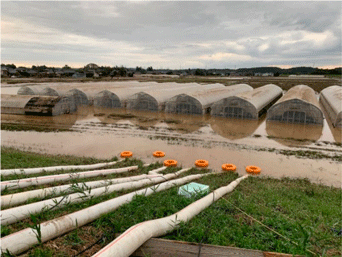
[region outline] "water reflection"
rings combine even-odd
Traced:
[[[282,144],[287,146],[291,146],[294,144],[294,140],[296,141],[296,145],[307,145],[311,144],[316,141],[322,136],[323,126],[319,125],[311,125],[293,124],[268,121],[266,121],[266,131],[269,137],[272,137],[276,141]]]
[[[218,117],[212,117],[209,122],[213,130],[218,134],[228,139],[234,140],[244,138],[249,136],[253,134],[255,130],[259,127],[263,120],[248,120],[228,118]]]
[[[169,127],[179,133],[185,134],[194,132],[205,126],[208,122],[208,116],[206,115],[195,115],[177,114],[163,113],[162,118],[163,118],[163,122],[168,124]]]
[[[342,129],[340,128],[333,128],[332,131],[333,136],[336,142],[341,143],[342,143]]]

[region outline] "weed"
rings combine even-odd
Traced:
[[[36,236],[37,239],[40,245],[42,242],[41,225],[40,225],[36,215],[32,214],[30,214],[30,217],[32,221],[34,224],[30,226],[32,228],[33,232]]]

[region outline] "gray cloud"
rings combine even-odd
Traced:
[[[139,65],[176,68],[199,67],[248,67],[264,65],[294,65],[311,65],[315,62],[316,66],[341,65],[341,6],[339,2],[177,2],[170,1],[160,2],[113,2],[101,1],[97,2],[85,1],[78,2],[48,1],[21,2],[17,1],[4,1],[2,5],[2,49],[1,54],[2,62],[19,62],[24,63],[37,62],[58,65],[65,62],[78,64],[89,61],[105,65],[124,65],[133,67]]]

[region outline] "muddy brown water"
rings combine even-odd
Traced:
[[[209,161],[209,168],[218,171],[223,163],[232,163],[236,165],[238,174],[245,174],[245,166],[254,165],[261,167],[263,175],[278,177],[309,178],[312,182],[341,187],[341,163],[328,158],[322,159],[307,159],[279,154],[279,150],[308,151],[314,151],[330,155],[342,155],[342,148],[336,144],[338,137],[334,136],[342,132],[328,125],[326,120],[323,126],[306,126],[287,124],[266,123],[264,117],[258,121],[236,120],[193,115],[177,115],[158,113],[128,111],[121,109],[104,109],[88,107],[83,107],[75,114],[52,117],[22,116],[18,115],[1,115],[2,123],[34,124],[52,128],[67,128],[71,130],[67,132],[4,131],[1,134],[1,145],[10,146],[25,150],[53,154],[67,154],[81,156],[90,156],[100,158],[108,158],[119,155],[121,151],[128,150],[132,151],[135,157],[147,163],[169,159],[174,159],[184,167],[193,167],[196,159],[205,159]],[[153,158],[152,153],[157,150],[164,151],[166,156],[160,159]]]

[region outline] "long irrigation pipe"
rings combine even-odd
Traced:
[[[145,242],[152,237],[158,237],[166,234],[171,231],[182,222],[187,222],[206,208],[226,194],[234,190],[234,189],[240,182],[242,180],[248,177],[248,174],[235,180],[228,185],[215,190],[211,193],[197,201],[189,205],[180,211],[172,215],[159,219],[146,221],[135,225],[128,229],[113,241],[93,256],[94,257],[105,257],[110,256],[121,257],[125,257],[129,256]]]
[[[129,193],[121,196],[86,208],[66,215],[61,217],[38,224],[35,225],[35,228],[27,228],[4,237],[1,240],[1,253],[9,252],[15,255],[19,254],[31,248],[38,243],[42,243],[66,233],[91,222],[97,219],[102,215],[113,211],[125,204],[133,200],[134,196],[139,195],[143,195],[148,196],[156,192],[159,192],[177,186],[182,185],[186,183],[200,178],[209,174],[199,174],[195,175],[191,175],[159,184],[154,186]]]
[[[86,165],[78,165],[58,166],[43,167],[33,168],[13,169],[7,169],[1,170],[1,175],[5,176],[9,175],[18,174],[27,174],[25,175],[32,174],[46,172],[62,171],[63,169],[64,171],[71,170],[86,170],[97,169],[107,167],[114,165],[118,162],[121,162],[119,161],[112,161],[114,162],[101,163]]]
[[[111,174],[128,172],[133,170],[137,170],[139,166],[132,166],[128,167],[124,167],[122,168],[110,169],[98,170],[82,172],[69,173],[56,175],[27,178],[26,179],[12,180],[4,181],[0,182],[1,186],[1,191],[6,189],[11,190],[21,188],[23,188],[34,185],[40,185],[47,184],[55,182],[72,180],[73,179],[85,178],[98,176]]]
[[[154,175],[159,174],[159,172],[164,170],[168,167],[164,166],[150,171],[147,173],[150,175]]]
[[[158,176],[133,182],[122,183],[114,185],[102,187],[94,189],[87,189],[86,187],[78,188],[82,191],[76,193],[53,198],[42,201],[37,202],[16,207],[4,210],[1,213],[1,225],[9,225],[29,217],[32,214],[53,210],[59,209],[70,203],[84,202],[92,198],[97,197],[119,191],[130,189],[134,189],[143,187],[148,185],[155,184],[167,181],[174,178],[183,173],[191,169],[189,168],[183,169],[175,173],[162,176]]]
[[[109,179],[87,182],[70,184],[46,188],[27,191],[14,194],[5,195],[1,196],[1,208],[14,207],[23,204],[28,200],[34,198],[39,199],[43,199],[49,196],[54,195],[59,195],[63,193],[74,192],[76,188],[83,188],[85,189],[102,187],[126,182],[130,182],[149,178],[153,178],[157,176],[163,176],[157,173],[168,168],[164,166],[164,167],[153,170],[149,172],[149,175],[145,174],[140,175],[121,178],[113,179]]]

